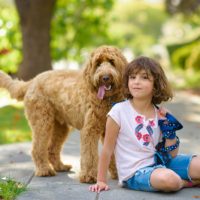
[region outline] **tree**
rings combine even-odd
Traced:
[[[107,37],[106,32],[105,13],[111,8],[113,0],[85,0],[81,1],[77,0],[58,0],[60,1],[52,0],[15,0],[16,5],[19,15],[22,34],[23,47],[22,45],[23,59],[19,68],[18,76],[23,79],[27,80],[33,77],[39,73],[46,70],[51,69],[51,54],[54,59],[59,59],[70,56],[69,52],[74,52],[74,56],[80,55],[80,49],[83,47],[87,47],[95,44],[99,44],[105,42]],[[52,16],[53,18],[53,28],[50,32]],[[50,36],[50,35],[52,35],[52,41]]]
[[[23,58],[22,62],[19,67],[18,76],[23,79],[27,80],[33,77],[37,74],[43,71],[51,69],[50,42],[50,25],[54,7],[55,3],[55,0],[15,0],[16,6],[19,14],[22,36],[22,44],[23,44],[22,48]]]
[[[196,11],[197,11],[200,5],[200,0],[181,0],[177,1],[171,0],[165,0],[166,10],[171,14],[182,13],[187,14],[191,14]]]

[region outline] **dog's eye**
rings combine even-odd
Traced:
[[[101,62],[99,61],[97,61],[96,64],[97,67],[101,65]]]
[[[114,60],[113,59],[109,59],[109,63],[112,65],[114,65]]]

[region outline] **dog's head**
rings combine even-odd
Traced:
[[[127,64],[127,62],[120,50],[115,47],[109,46],[101,46],[93,51],[91,55],[88,63],[84,71],[84,76],[91,89],[97,93],[97,98],[102,99],[106,97],[109,97],[117,93],[122,87],[122,78],[124,70]]]

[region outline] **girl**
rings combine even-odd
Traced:
[[[114,150],[116,160],[116,164],[118,172],[119,182],[122,186],[133,190],[154,191],[162,191],[166,192],[177,191],[184,187],[189,187],[200,184],[200,157],[195,155],[177,155],[178,151],[179,141],[175,131],[181,129],[182,125],[169,113],[163,108],[159,108],[155,105],[172,98],[172,93],[169,84],[162,68],[156,61],[147,57],[139,57],[128,64],[127,68],[124,75],[125,93],[128,100],[115,104],[108,114],[106,125],[106,134],[104,144],[100,158],[98,168],[97,183],[89,187],[89,191],[98,192],[109,189],[107,183],[106,176],[111,156]]]

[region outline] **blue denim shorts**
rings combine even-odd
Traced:
[[[150,166],[140,169],[135,172],[134,176],[129,179],[125,181],[123,181],[123,187],[130,189],[136,190],[149,191],[157,191],[156,189],[151,186],[150,179],[151,174],[153,171],[154,170],[158,168],[167,168],[172,170],[182,178],[182,179],[187,180],[191,180],[190,176],[189,175],[189,169],[190,163],[194,155],[190,155],[180,154],[173,158],[165,165],[154,165]]]

